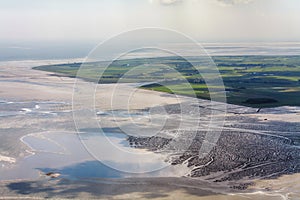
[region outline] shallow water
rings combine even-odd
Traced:
[[[81,138],[75,131],[56,131],[34,132],[23,136],[19,139],[30,149],[27,157],[19,159],[16,165],[12,165],[3,164],[2,169],[0,166],[0,180],[29,179],[35,179],[40,177],[40,172],[45,173],[53,171],[61,173],[62,176],[72,179],[93,177],[94,178],[111,178],[134,177],[182,176],[188,173],[188,168],[181,166],[175,166],[167,167],[169,164],[165,162],[166,157],[152,152],[148,152],[130,147],[129,143],[126,135],[121,133],[107,132],[103,136],[93,130],[82,133]],[[62,118],[68,121],[72,121],[72,113],[65,110],[60,110],[62,106],[68,106],[68,104],[61,102],[11,102],[1,101],[0,106],[3,111],[0,112],[3,123],[6,119],[10,121],[21,117],[23,121],[34,121],[34,119],[44,120],[48,121],[47,126],[55,125],[55,121],[50,121],[54,118]],[[96,145],[94,151],[99,147],[99,151],[105,150],[102,163],[91,155],[85,148],[80,139],[85,140],[85,143],[96,141],[101,141],[101,147]],[[148,155],[139,158],[118,156],[119,149],[136,154]],[[153,168],[157,169],[166,168],[157,172],[145,173],[138,173],[141,169],[145,169],[147,166],[150,172]],[[107,112],[97,111],[103,117],[111,117],[112,112]],[[128,118],[129,114],[120,110],[119,116],[122,118]],[[145,115],[142,111],[141,113],[132,113],[129,117],[139,117]],[[119,166],[124,172],[114,169],[110,166]],[[125,172],[133,170],[138,172],[134,174]],[[118,115],[117,111],[114,111],[114,116]],[[34,124],[38,126],[43,126],[43,124]],[[107,145],[112,142],[113,146]]]

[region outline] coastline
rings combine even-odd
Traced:
[[[22,60],[18,63],[14,62],[14,67],[7,65],[1,74],[6,80],[10,79],[10,81],[3,82],[0,92],[11,102],[36,102],[47,101],[64,102],[64,105],[55,108],[54,110],[61,112],[68,110],[71,101],[74,79],[68,78],[59,78],[48,75],[52,73],[31,70],[32,63],[21,66]],[[86,182],[83,180],[73,181],[62,179],[49,180],[47,179],[40,180],[17,181],[1,181],[1,193],[7,197],[10,195],[14,198],[19,194],[20,199],[28,194],[22,194],[22,186],[29,186],[30,191],[38,196],[46,197],[47,193],[42,191],[40,188],[33,186],[41,184],[44,188],[51,187],[52,189],[53,198],[69,198],[72,194],[78,185],[83,185],[82,192],[78,192],[76,198],[93,197],[98,197],[105,194],[98,193],[97,189],[90,190],[84,191],[95,184],[94,182]],[[251,196],[256,195],[267,196],[260,198],[269,199],[276,199],[273,197],[267,197],[269,193],[257,192],[249,194],[237,194],[237,193],[221,196],[204,191],[195,192],[193,188],[189,193],[181,189],[180,178],[176,179],[179,185],[175,187],[174,191],[170,192],[170,188],[174,188],[174,186],[166,184],[165,191],[161,193],[161,198],[172,198],[173,195],[183,195],[181,199],[188,198],[207,199],[211,198],[220,199],[242,199],[242,196],[249,195]],[[180,102],[180,99],[172,97],[172,95],[166,95],[162,93],[151,91],[139,90],[136,105],[135,109],[145,109],[155,101],[161,104],[174,104]],[[157,185],[165,178],[155,178],[151,179],[141,178],[142,181],[151,180],[149,184],[150,192],[134,193],[133,191],[137,184],[137,179],[132,181],[132,186],[128,187],[125,191],[119,192],[121,196],[114,194],[109,198],[126,198],[130,195],[142,198],[149,193],[154,193],[157,189]],[[109,85],[105,85],[103,88],[99,88],[97,95],[101,98],[105,98],[111,91]],[[123,178],[115,182],[110,180],[103,184],[108,185],[118,191],[119,186],[118,181],[126,181]],[[111,107],[107,103],[96,106],[100,110],[106,110]],[[59,190],[61,190],[59,182],[66,188],[67,193],[60,193]],[[74,128],[66,127],[59,127],[59,130],[69,130],[74,131]],[[21,75],[24,82],[12,82]],[[275,113],[274,119],[268,114],[265,115],[270,119],[281,120]],[[1,123],[1,127],[7,127],[13,123],[8,121],[7,124]],[[266,117],[261,114],[253,114],[253,118]],[[17,125],[21,127],[29,124],[26,122],[21,122]],[[175,180],[171,178],[166,178],[167,183],[171,183]],[[291,118],[298,117],[297,113],[290,113]],[[47,82],[48,85],[35,84],[43,81]],[[148,94],[148,100],[141,103],[141,99],[145,99]],[[99,187],[104,187],[100,183],[104,180],[100,180]],[[201,193],[207,195],[200,198]],[[13,186],[11,191],[6,188]],[[18,159],[22,159],[21,155],[17,160],[16,164],[18,164]],[[65,123],[60,119],[59,123]],[[201,187],[206,188],[205,183]],[[277,199],[283,199],[279,195]],[[7,74],[12,70],[12,74]],[[14,92],[19,90],[23,92]],[[109,102],[107,99],[103,102]],[[19,138],[19,139],[28,134],[26,134]],[[102,197],[107,199],[107,196]],[[88,191],[90,194],[85,193]],[[117,106],[116,108],[122,108]]]

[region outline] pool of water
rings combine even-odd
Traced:
[[[144,152],[143,150],[133,149],[135,151],[142,154],[147,154],[143,160],[123,157],[113,156],[113,154],[117,151],[113,149],[107,149],[105,161],[103,162],[94,158],[84,147],[76,133],[68,132],[44,132],[40,133],[30,134],[20,138],[24,143],[31,148],[32,155],[20,160],[13,167],[1,168],[1,180],[24,179],[35,179],[49,172],[53,172],[60,173],[62,177],[65,177],[70,179],[87,178],[113,178],[138,177],[181,176],[188,172],[188,168],[180,166],[168,166],[161,155],[150,152]],[[114,143],[120,145],[116,148],[132,149],[126,140],[125,136],[119,133],[109,133],[105,135]],[[163,166],[163,169],[146,173],[138,173],[140,170],[144,170],[146,164],[150,168],[148,169]],[[126,171],[134,169],[137,173],[127,173],[113,168],[110,166],[118,166]],[[103,146],[105,144],[106,139],[103,138]]]
[[[0,163],[0,180],[29,179],[37,179],[49,172],[55,172],[60,173],[62,177],[66,177],[71,179],[86,178],[112,178],[135,177],[184,176],[190,171],[186,166],[171,166],[167,161],[168,157],[165,155],[131,147],[127,139],[127,135],[119,132],[114,132],[114,128],[107,128],[102,132],[95,129],[85,130],[79,134],[73,129],[73,131],[64,131],[61,129],[67,129],[65,124],[73,124],[72,115],[69,104],[62,102],[11,102],[2,100],[0,103],[0,116],[3,123],[7,121],[8,125],[17,121],[19,126],[23,128],[27,127],[31,133],[23,135],[20,139],[22,143],[26,145],[27,151],[27,156],[19,158],[16,163]],[[144,111],[129,113],[121,111],[97,111],[97,115],[102,119],[106,118],[111,119],[112,115],[116,116],[122,119],[133,118],[139,118],[148,114]],[[13,133],[19,133],[23,129],[17,127]],[[91,149],[87,149],[84,144],[88,144]]]

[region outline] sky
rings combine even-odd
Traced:
[[[172,29],[183,33],[201,42],[287,42],[300,41],[300,0],[85,0],[0,0],[0,41],[71,41],[75,40],[78,41],[103,40],[122,32],[138,28],[147,27],[158,27]]]

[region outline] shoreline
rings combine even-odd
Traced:
[[[15,93],[7,83],[0,90],[3,94],[10,94],[12,98],[6,100],[12,101],[17,99],[22,100],[26,99],[25,103],[35,101],[40,102],[44,101],[49,102],[53,101],[60,102],[70,103],[71,99],[72,87],[75,79],[64,78],[63,80],[50,76],[48,72],[34,71],[28,66],[20,67],[21,72],[18,72],[18,65],[16,62],[14,68],[18,73],[10,76],[8,79],[13,79],[17,77],[17,74],[22,74],[26,80],[24,83],[16,82],[17,86],[15,89],[20,88],[18,89],[29,88],[25,93]],[[0,185],[2,185],[1,190],[6,190],[2,193],[6,194],[12,193],[12,195],[19,194],[23,197],[22,190],[22,186],[30,186],[32,193],[36,193],[37,196],[42,194],[47,196],[37,188],[31,186],[42,184],[44,188],[50,187],[54,189],[57,193],[54,192],[54,197],[64,198],[71,194],[59,194],[59,190],[63,188],[56,188],[60,186],[53,183],[62,181],[64,187],[75,187],[81,184],[85,180],[80,180],[73,182],[70,180],[58,179],[48,180],[50,179],[35,180],[29,180],[23,181],[17,180],[8,182],[14,186],[12,191],[8,191],[4,188],[8,187],[5,181],[0,181]],[[170,95],[153,91],[140,90],[139,93],[141,100],[147,95],[151,96],[148,102],[143,102],[143,105],[138,105],[137,101],[134,109],[142,109],[150,105],[152,105],[153,101],[162,102],[168,104],[181,102],[176,98],[174,98]],[[184,191],[180,191],[182,186],[178,186],[176,190],[177,194],[188,196],[185,198],[193,198],[203,199],[211,197],[210,195],[206,197],[200,197],[192,193],[187,195]],[[232,199],[236,198],[241,199],[244,194],[239,197],[230,194],[225,196],[215,196],[216,199],[232,198]],[[156,179],[150,188],[153,192],[158,189],[155,184],[159,184],[161,180],[160,178],[152,178]],[[50,84],[50,86],[36,85],[30,87],[32,82],[37,82],[39,81],[45,81]],[[99,95],[105,95],[102,92],[109,90],[110,86],[104,86],[103,88],[99,88]],[[55,107],[56,111],[62,112],[69,107],[65,105],[61,105],[61,107]],[[104,110],[109,108],[108,104],[101,104],[96,108],[100,110]],[[0,127],[9,127],[9,124],[13,124],[14,120],[12,120],[7,122],[7,124],[1,123]],[[27,121],[17,123],[20,127],[28,125]],[[58,132],[64,129],[74,131],[67,127],[59,127],[59,130],[52,130]],[[133,188],[126,190],[123,195],[132,193]],[[91,187],[93,183],[83,183],[87,188]],[[172,186],[170,186],[166,185],[166,195],[171,195],[167,188]],[[263,112],[258,114],[254,114],[253,118],[257,119],[257,116],[264,114]],[[111,184],[116,190],[120,187],[116,184]],[[237,117],[237,114],[230,114],[230,117]],[[65,123],[61,118],[57,123]],[[18,121],[22,119],[23,115],[18,117]],[[37,122],[30,122],[29,124],[38,124]],[[6,70],[10,70],[9,66],[7,66]],[[249,195],[261,195],[253,193]],[[26,134],[19,138],[19,140],[26,135]],[[177,178],[179,183],[180,181],[181,178]],[[90,193],[93,193],[97,191],[90,191]],[[78,196],[83,197],[83,193]],[[176,179],[169,178],[169,180],[174,180]],[[275,112],[271,115],[277,115]],[[272,122],[269,119],[267,123]],[[167,198],[166,196],[162,196],[162,198]],[[249,116],[252,114],[247,114],[245,115]],[[134,194],[138,196],[142,194]],[[127,196],[120,196],[123,198]],[[62,88],[60,84],[63,84]],[[292,116],[295,113],[291,113]],[[268,200],[268,197],[264,198]],[[234,193],[236,195],[240,194]],[[70,188],[74,191],[74,189]]]

